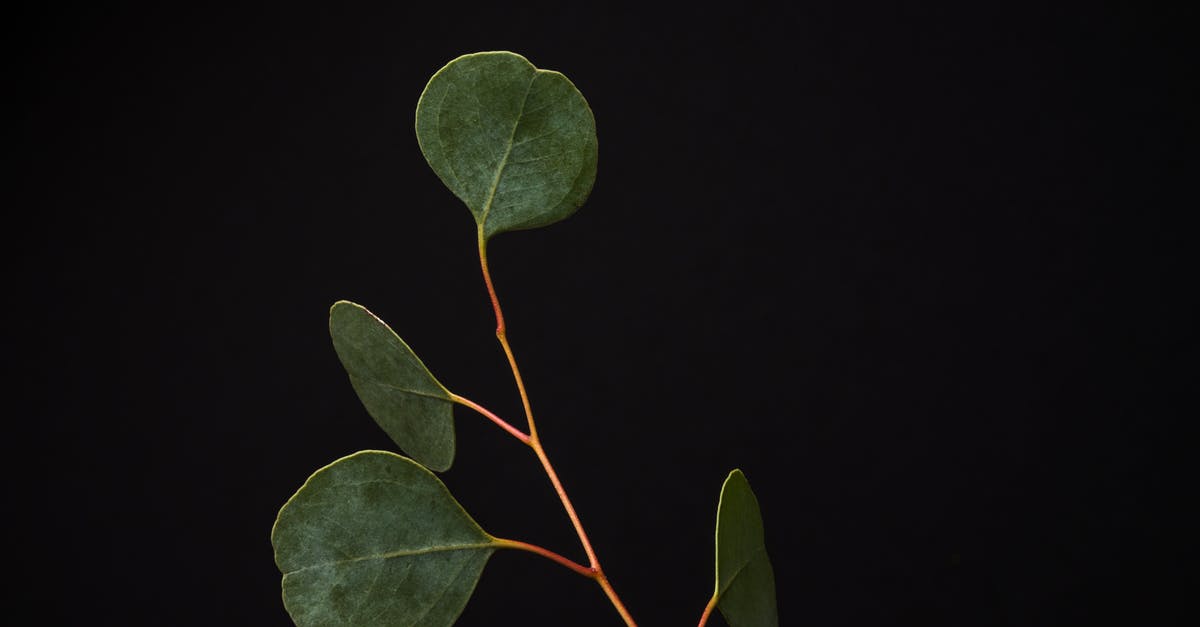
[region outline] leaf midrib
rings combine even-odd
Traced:
[[[399,392],[448,402],[453,402],[445,396],[441,396],[426,392],[414,390],[402,387],[373,378],[369,377],[364,377],[351,375],[352,380],[356,380],[362,382],[380,386]]]
[[[490,542],[485,543],[435,546],[399,550],[338,560],[334,560],[312,564],[284,573],[284,576],[293,575],[307,570],[337,565],[351,564],[364,561],[390,559],[453,551],[492,549],[498,548],[497,544]]]
[[[489,190],[488,196],[482,209],[479,224],[485,226],[488,215],[493,204],[498,185],[514,146],[515,134],[520,125],[533,83],[540,71],[535,69],[527,84],[525,93],[510,133],[505,152],[498,166]]]
[[[760,554],[766,555],[765,543],[755,548],[749,555],[742,564],[738,566],[730,577],[727,584],[718,591],[718,595],[723,595],[733,584],[744,570],[753,562],[759,558]]]

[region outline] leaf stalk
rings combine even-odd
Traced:
[[[498,538],[494,542],[502,548],[522,550],[536,554],[551,560],[589,579],[595,579],[598,573],[593,569],[583,565],[541,546],[514,540]]]
[[[530,436],[521,431],[502,419],[492,412],[484,407],[464,397],[451,393],[450,395],[453,402],[463,405],[472,409],[486,417],[526,445],[530,445]]]
[[[477,233],[478,249],[483,277],[493,306],[497,323],[496,335],[505,353],[516,383],[528,424],[529,434],[532,439],[536,440],[537,432],[529,399],[511,346],[507,339],[506,326],[500,302],[488,269],[486,247],[487,241],[482,223],[478,226]]]
[[[704,627],[718,602],[719,594],[715,592],[704,609],[698,625],[698,627]]]

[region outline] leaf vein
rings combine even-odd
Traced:
[[[362,382],[376,385],[390,389],[399,392],[443,401],[450,402],[448,398],[430,393],[407,388],[369,377],[362,377],[350,375],[352,379]]]
[[[760,554],[765,557],[766,553],[765,544],[759,546],[753,550],[743,563],[738,566],[730,577],[727,585],[718,592],[723,595],[736,580],[739,575],[753,562],[759,558]]]
[[[431,601],[424,609],[414,622],[414,624],[419,624],[438,604],[452,585],[446,585],[441,588],[436,598]],[[468,564],[468,560],[464,560],[460,562],[459,567],[449,579],[452,582],[460,576]]]
[[[436,136],[441,147],[441,154],[446,156],[447,152],[445,146],[446,142],[442,136],[441,116],[445,102],[453,85],[450,85],[442,91],[442,96],[435,110],[437,114],[435,121]],[[454,167],[452,159],[446,158],[445,162],[449,171],[455,180],[457,188],[462,189],[462,185],[461,180]]]
[[[523,159],[511,162],[509,165],[516,165],[535,162],[560,156],[565,155],[572,154],[572,151],[562,151],[560,152],[527,159]]]
[[[541,106],[525,112],[525,115],[531,115],[550,108],[567,99],[573,94],[568,90],[562,90],[558,96],[551,99]]]
[[[483,543],[424,547],[413,549],[403,549],[376,554],[348,558],[340,560],[334,560],[310,564],[285,573],[284,576],[294,575],[312,569],[341,565],[373,560],[391,559],[424,555],[441,552],[495,549],[495,543]]]
[[[557,129],[555,129],[539,135],[529,138],[524,139],[513,144],[513,148],[519,147],[525,144],[529,143],[554,135],[558,132]]]
[[[524,113],[524,109],[528,101],[529,94],[532,89],[532,85],[537,76],[536,70],[531,76],[524,95],[507,142],[507,148],[496,170],[486,201],[482,210],[480,224],[485,224],[493,202],[502,175],[514,145],[514,139]]]

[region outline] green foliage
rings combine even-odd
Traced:
[[[430,373],[408,345],[383,322],[362,306],[346,301],[339,301],[331,307],[329,323],[330,333],[336,351],[350,378],[351,383],[368,412],[399,447],[425,466],[438,471],[445,471],[452,465],[455,449],[451,395]]]
[[[719,609],[731,627],[778,627],[774,574],[766,551],[763,525],[759,504],[743,473],[735,468],[728,476],[722,488],[718,508],[716,535],[716,594]]]
[[[417,139],[426,159],[445,184],[467,205],[486,238],[505,231],[543,226],[567,218],[587,199],[595,179],[597,158],[595,122],[587,102],[571,82],[560,73],[535,68],[524,57],[508,52],[486,52],[461,56],[435,74],[419,99],[416,116]]]
[[[272,533],[277,565],[283,573],[283,602],[297,625],[452,625],[467,602],[490,555],[496,547],[494,538],[482,530],[466,513],[436,476],[417,463],[389,452],[360,451],[318,470],[282,508]]]
[[[410,625],[436,627],[452,625],[468,601],[491,554],[498,549],[520,549],[541,555],[597,582],[627,626],[636,625],[607,578],[539,440],[517,365],[503,329],[503,318],[488,270],[485,242],[497,233],[546,225],[568,217],[586,200],[595,179],[597,150],[594,118],[582,94],[561,74],[536,68],[523,57],[507,52],[485,52],[458,57],[435,74],[421,96],[416,112],[416,137],[431,167],[475,217],[482,272],[497,315],[498,333],[526,411],[528,435],[477,404],[448,391],[395,332],[363,306],[341,300],[331,307],[329,325],[334,348],[367,412],[411,459],[383,451],[360,451],[316,471],[280,510],[271,538],[282,580],[284,605],[297,625]],[[585,566],[536,545],[492,537],[476,524],[429,469],[444,471],[451,466],[455,455],[454,404],[472,408],[530,447],[542,464],[574,526],[590,562]],[[700,622],[704,624],[716,603],[732,627],[777,626],[773,572],[766,556],[760,508],[742,473],[735,470],[725,482],[717,512],[717,588]]]

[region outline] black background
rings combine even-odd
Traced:
[[[394,447],[359,406],[326,336],[327,306],[344,297],[366,305],[394,326],[449,388],[522,422],[478,271],[471,217],[424,163],[412,130],[414,105],[431,73],[461,53],[507,48],[571,77],[598,118],[600,170],[590,201],[568,222],[494,239],[490,258],[543,437],[618,591],[642,625],[694,625],[712,587],[712,528],[718,489],[731,467],[745,470],[763,506],[783,625],[951,625],[1172,624],[1195,591],[1195,545],[1182,515],[1196,492],[1181,476],[1183,456],[1194,447],[1177,394],[1195,372],[1181,366],[1192,320],[1178,299],[1195,287],[1180,265],[1188,241],[1177,186],[1197,165],[1185,142],[1183,14],[1133,7],[806,5],[781,13],[732,8],[617,12],[605,8],[409,7],[365,10],[260,5],[226,9],[130,5],[17,12],[10,19],[17,192],[4,233],[11,396],[8,517],[20,586],[8,594],[46,624],[287,625],[268,536],[276,511],[313,470],[356,449]],[[584,558],[546,480],[529,452],[478,417],[460,410],[458,462],[443,479],[485,529]],[[595,585],[531,555],[505,552],[492,558],[460,625],[618,625],[618,619]]]

